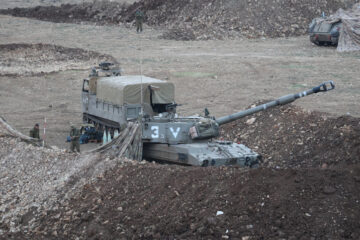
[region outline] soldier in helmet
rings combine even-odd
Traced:
[[[34,127],[30,130],[30,137],[38,139],[40,139],[39,129],[39,125],[37,122]]]
[[[136,26],[137,30],[135,31],[139,32],[137,33],[142,32],[143,28],[142,26],[143,24],[143,20],[144,16],[143,12],[139,9],[135,12],[135,16]]]
[[[75,152],[75,150],[80,153],[80,141],[79,143],[80,135],[80,131],[73,125],[71,125],[70,136],[71,141],[70,150],[73,152]]]

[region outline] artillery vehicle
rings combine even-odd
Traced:
[[[326,18],[316,18],[312,20],[312,21],[309,25],[309,29],[308,29],[310,40],[313,43],[317,45],[325,45],[323,44],[332,45],[337,45],[339,40],[341,27],[342,27],[342,23],[341,20],[335,21],[336,22],[329,21],[328,22]]]
[[[222,125],[278,105],[285,105],[305,96],[334,89],[335,87],[332,81],[323,83],[316,87],[296,94],[287,95],[273,101],[230,115],[218,118],[212,117],[206,109],[204,116],[179,117],[176,111],[177,105],[174,100],[174,87],[172,83],[144,76],[116,76],[110,75],[102,76],[91,74],[89,79],[84,80],[82,93],[84,121],[93,123],[98,127],[110,132],[117,130],[121,131],[127,122],[140,120],[142,128],[143,158],[150,160],[155,160],[185,165],[205,166],[236,165],[252,167],[257,167],[261,161],[261,156],[244,145],[228,141],[215,140],[219,135],[219,127]]]

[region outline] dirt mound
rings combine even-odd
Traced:
[[[76,48],[68,48],[60,46],[45,44],[5,44],[0,46],[0,75],[29,75],[59,71],[70,69],[87,69],[91,66],[97,65],[100,61],[114,61],[113,57],[95,52]]]
[[[76,236],[80,239],[157,239],[161,238],[172,239],[222,239],[339,239],[348,238],[357,240],[360,236],[360,224],[358,220],[360,216],[359,200],[360,168],[356,167],[351,170],[275,170],[267,169],[247,170],[232,167],[212,168],[197,168],[149,164],[122,167],[109,171],[95,184],[86,185],[80,195],[55,210],[43,212],[43,216],[38,219],[40,226],[27,234],[7,234],[6,237],[20,238],[24,236],[39,239],[48,239],[52,238],[67,239],[72,236]]]
[[[0,182],[1,186],[0,213],[0,240],[3,232],[12,232],[25,231],[33,229],[38,225],[33,221],[45,212],[55,209],[67,199],[74,195],[81,190],[83,185],[96,180],[97,177],[102,175],[104,171],[119,163],[126,164],[127,160],[94,153],[90,155],[79,155],[67,152],[66,150],[55,148],[48,148],[36,147],[21,141],[17,138],[11,137],[4,131],[0,131]]]
[[[98,1],[76,5],[66,4],[57,7],[53,6],[29,8],[18,8],[0,11],[0,13],[17,16],[35,18],[43,20],[59,22],[74,22],[89,21],[103,24],[110,23],[130,22],[134,20],[134,13],[138,8],[142,8],[146,16],[146,21],[149,25],[165,27],[168,31],[163,36],[164,38],[180,40],[196,40],[221,39],[243,37],[253,38],[260,37],[273,37],[296,36],[305,34],[311,20],[315,17],[320,15],[323,11],[327,14],[333,13],[340,8],[348,8],[358,1],[350,0],[326,0],[322,1],[300,0],[243,1],[223,0],[183,0],[179,1],[165,0],[143,0],[130,5],[104,1]]]
[[[323,10],[327,14],[336,11],[338,8],[351,6],[354,1],[330,0],[326,1],[298,0],[294,0],[290,1],[286,0],[254,1],[210,0],[184,1],[180,4],[169,0],[165,2],[154,17],[150,16],[150,21],[159,22],[164,22],[169,26],[169,30],[163,37],[169,39],[192,40],[224,39],[242,37],[252,38],[265,37],[283,37],[304,35],[307,31],[308,25],[315,16],[319,16]]]
[[[45,21],[58,22],[75,23],[79,23],[84,21],[90,22],[94,22],[102,24],[111,23],[116,23],[121,22],[125,13],[127,9],[128,4],[104,1],[96,1],[92,3],[87,2],[82,4],[62,4],[59,6],[39,6],[31,8],[16,8],[4,10],[0,10],[0,14],[9,14],[14,16],[23,17],[33,18]]]
[[[263,155],[264,159],[263,166],[269,167],[292,168],[317,167],[360,163],[360,120],[349,116],[344,116],[336,118],[332,118],[325,114],[316,112],[306,112],[302,109],[293,105],[289,105],[270,109],[225,125],[222,129],[222,134],[223,138],[233,141],[242,143]]]
[[[0,6],[1,9],[13,8],[21,6],[24,7],[46,6],[58,6],[62,4],[70,4],[68,3],[75,4],[81,4],[85,2],[94,2],[94,0],[30,0],[32,1],[26,0],[14,0],[16,1],[10,0],[3,0],[1,5]],[[136,0],[110,0],[113,2],[119,2],[123,3],[126,2],[130,3],[134,3]]]
[[[0,234],[5,239],[69,239],[75,236],[81,239],[146,238],[196,239],[200,238],[269,239],[358,239],[360,235],[360,208],[358,204],[360,200],[359,119],[349,117],[331,118],[326,114],[306,112],[297,107],[289,105],[259,113],[246,119],[227,125],[222,129],[224,136],[247,144],[264,155],[265,161],[262,168],[250,169],[235,167],[210,167],[206,168],[131,162],[117,161],[104,156],[84,157],[69,154],[61,150],[37,148],[0,134],[1,185],[6,187],[2,188]]]

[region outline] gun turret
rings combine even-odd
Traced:
[[[105,62],[101,62],[98,67],[92,68],[92,72],[91,72],[90,76],[99,76],[99,72],[103,73],[103,75],[108,76],[121,76],[121,72],[122,72],[121,68],[119,68],[118,63]],[[100,69],[98,72],[97,69]]]
[[[316,93],[329,91],[334,89],[335,87],[334,83],[333,81],[329,81],[323,83],[318,86],[308,90],[295,94],[290,94],[279,98],[275,100],[243,111],[216,119],[216,122],[220,125],[222,125],[236,120],[247,116],[279,105],[283,105],[288,104],[300,98]]]
[[[188,143],[193,143],[197,141],[206,141],[209,139],[219,137],[219,126],[270,108],[275,106],[288,104],[298,99],[315,93],[328,91],[334,89],[336,85],[331,81],[325,82],[314,88],[295,94],[286,95],[275,100],[243,111],[216,119],[213,117],[208,116],[204,117],[193,117],[171,118],[167,116],[160,115],[151,119],[148,119],[143,130],[143,139],[150,142],[155,143],[179,144]]]

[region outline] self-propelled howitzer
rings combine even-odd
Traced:
[[[324,92],[335,88],[334,82],[329,81],[311,89],[295,94],[286,95],[275,100],[237,113],[216,119],[210,116],[200,117],[177,117],[174,110],[174,105],[171,106],[171,111],[166,112],[153,117],[144,117],[142,126],[143,150],[143,155],[145,159],[153,159],[187,165],[209,166],[228,165],[237,165],[253,167],[258,166],[261,161],[261,156],[244,145],[228,141],[223,141],[211,140],[219,136],[219,126],[267,109],[275,106],[288,104],[302,97],[308,96],[315,93]]]
[[[302,97],[316,93],[331,90],[335,87],[333,82],[326,82],[316,87],[300,93],[287,95],[273,101],[230,115],[218,118],[209,116],[209,112],[206,110],[204,116],[180,117],[176,114],[175,87],[173,83],[149,77],[132,75],[122,76],[120,69],[110,63],[102,63],[97,67],[93,68],[88,78],[83,80],[82,95],[82,109],[84,123],[92,123],[99,132],[103,132],[111,136],[125,128],[128,123],[141,119],[143,151],[143,158],[150,160],[157,160],[186,165],[206,166],[235,165],[254,167],[259,165],[261,156],[244,145],[227,141],[214,140],[219,136],[219,126],[278,105],[288,104]]]

